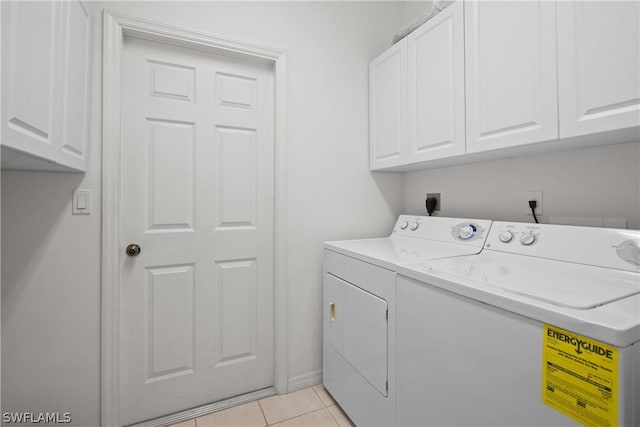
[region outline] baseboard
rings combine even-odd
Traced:
[[[289,377],[288,384],[288,392],[292,392],[306,388],[318,384],[322,384],[322,370],[317,370],[319,371],[314,371],[290,378]]]

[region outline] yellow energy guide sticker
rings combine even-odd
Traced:
[[[618,350],[613,346],[549,325],[545,325],[543,340],[542,397],[544,403],[587,426],[617,426],[618,380]]]

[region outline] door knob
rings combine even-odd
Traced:
[[[128,256],[133,257],[139,255],[141,251],[141,247],[139,245],[135,244],[130,244],[126,247],[125,251]]]

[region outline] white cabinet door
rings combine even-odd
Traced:
[[[60,54],[57,34],[62,6],[62,2],[24,2],[3,2],[2,24],[3,38],[3,71],[2,75],[3,97],[2,143],[6,146],[28,152],[37,157],[49,159],[54,157],[56,133],[55,128],[59,118],[60,107],[56,91],[59,87],[57,79]]]
[[[90,64],[91,34],[90,15],[85,5],[81,1],[75,0],[63,3],[65,22],[62,35],[65,48],[65,59],[62,76],[64,90],[63,95],[63,112],[64,116],[61,122],[62,126],[59,151],[59,162],[78,169],[84,169],[86,165],[86,155],[88,135],[89,114]]]
[[[636,1],[567,1],[558,3],[558,65],[560,120],[560,138],[569,137],[631,127],[640,125],[640,36],[638,20],[640,13],[640,3]]]
[[[68,171],[85,171],[87,164],[87,150],[89,115],[90,63],[91,36],[90,15],[86,4],[78,0],[64,2],[28,1],[12,1],[2,2],[2,91],[2,168],[15,169]]]
[[[465,23],[467,152],[477,152],[538,142],[558,138],[558,116],[556,62],[556,22],[555,3],[546,1],[516,2],[473,2],[465,2]]]
[[[403,39],[371,62],[369,66],[370,124],[370,168],[374,170],[401,164],[404,156],[406,141],[407,76],[407,40]]]
[[[408,147],[407,160],[411,163],[465,154],[464,37],[464,13],[462,1],[457,1],[408,36]]]

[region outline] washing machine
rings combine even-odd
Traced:
[[[323,296],[323,385],[356,425],[371,426],[390,426],[395,424],[395,319],[396,269],[397,265],[441,258],[474,254],[482,250],[491,222],[486,220],[409,216],[404,215],[399,217],[390,236],[382,238],[327,242],[324,247]]]
[[[399,266],[397,285],[397,424],[404,426],[578,426],[640,426],[640,231],[517,223],[493,222],[482,252],[477,255]]]

